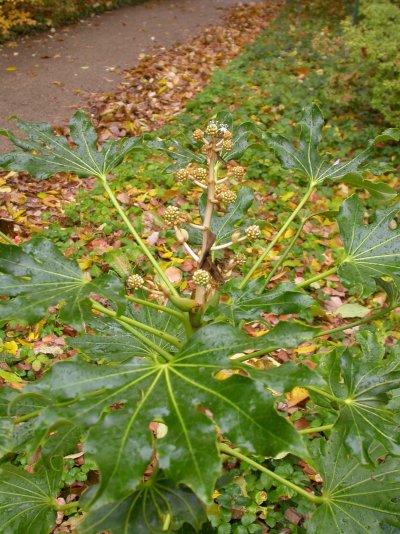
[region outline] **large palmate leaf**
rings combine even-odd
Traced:
[[[373,182],[363,178],[362,173],[367,169],[365,162],[373,152],[375,144],[388,140],[399,140],[399,134],[397,130],[389,129],[369,142],[368,147],[352,159],[343,163],[336,161],[329,163],[319,154],[319,145],[322,139],[322,128],[324,121],[322,114],[318,106],[314,104],[303,110],[303,115],[300,121],[301,130],[299,148],[281,135],[266,133],[263,138],[267,145],[274,149],[285,168],[294,169],[306,176],[310,183],[322,183],[326,181],[346,181],[357,187],[366,189],[374,196],[380,199],[389,199],[396,196],[396,192],[389,186],[382,182]]]
[[[314,465],[322,477],[324,484],[323,495],[325,502],[319,506],[306,525],[308,534],[382,534],[386,532],[383,528],[383,523],[388,523],[400,526],[400,509],[399,505],[400,491],[400,465],[398,459],[388,457],[385,461],[372,468],[361,465],[346,449],[341,437],[340,433],[334,433],[328,443],[320,439],[314,451]],[[376,456],[376,450],[372,447],[371,453]]]
[[[144,534],[176,531],[185,525],[192,525],[196,532],[200,532],[202,523],[206,520],[206,516],[204,507],[197,497],[189,488],[176,485],[166,479],[162,475],[158,474],[157,478],[141,485],[132,495],[104,507],[89,514],[79,531],[82,534],[97,534],[104,531],[110,531],[114,534]]]
[[[385,276],[392,277],[394,282],[399,288],[400,280],[400,228],[395,224],[393,229],[391,223],[400,209],[400,203],[396,203],[384,209],[377,210],[373,222],[368,225],[364,224],[364,206],[357,196],[353,195],[342,204],[337,220],[339,225],[340,234],[346,253],[345,259],[341,262],[338,272],[341,279],[347,286],[356,285],[361,295],[367,295],[375,290],[375,279]]]
[[[365,331],[357,337],[362,350],[350,349],[334,351],[323,357],[318,369],[328,384],[324,389],[332,398],[336,399],[338,418],[335,424],[335,430],[341,437],[346,448],[363,463],[367,464],[370,460],[368,453],[369,446],[374,439],[380,442],[386,450],[393,454],[400,455],[400,444],[399,423],[396,419],[396,413],[388,407],[391,398],[390,393],[400,386],[400,355],[384,358],[384,347],[379,344],[372,333]]]
[[[64,172],[70,172],[82,177],[94,176],[101,177],[105,176],[121,163],[125,156],[133,149],[139,145],[139,138],[134,137],[116,141],[108,141],[102,145],[101,149],[97,150],[97,134],[89,117],[82,111],[77,111],[72,117],[69,124],[69,134],[75,146],[74,149],[65,137],[54,134],[51,125],[44,123],[30,123],[17,119],[17,126],[27,137],[23,139],[19,139],[10,131],[6,129],[0,130],[0,135],[5,135],[17,146],[21,149],[0,156],[0,168],[16,171],[25,171],[38,178],[47,178],[55,173]]]
[[[238,224],[246,218],[247,213],[253,202],[253,193],[251,189],[247,187],[242,187],[238,193],[236,201],[228,206],[224,215],[220,216],[214,212],[213,215],[211,225],[211,229],[215,236],[215,245],[230,241],[232,235],[237,229]],[[190,242],[195,245],[201,245],[202,241],[202,233],[197,230],[189,229]],[[206,203],[206,195],[203,195],[199,204],[199,210],[202,218],[204,218]]]
[[[55,469],[40,470],[35,474],[30,474],[23,470],[11,465],[0,466],[0,533],[5,534],[25,534],[29,532],[37,534],[48,534],[54,526],[56,516],[55,507],[57,494],[62,484],[61,480],[63,465],[62,458],[58,458],[58,462],[54,462]]]
[[[8,321],[16,319],[25,320],[32,324],[41,319],[46,313],[49,307],[63,303],[60,313],[60,319],[77,329],[81,329],[84,316],[83,302],[92,293],[97,293],[112,299],[117,305],[122,303],[124,291],[123,283],[116,277],[106,274],[90,281],[86,278],[76,262],[67,260],[50,240],[39,238],[34,238],[20,247],[0,244],[0,295],[14,297],[6,301],[1,301],[0,310],[0,321]]]
[[[248,321],[254,321],[258,320],[262,312],[278,314],[287,314],[298,313],[304,309],[310,308],[315,302],[311,297],[291,283],[283,283],[270,290],[265,290],[265,281],[262,277],[250,281],[244,289],[239,289],[240,279],[236,279],[228,283],[222,287],[221,291],[228,294],[230,298],[228,302],[217,306],[213,313],[216,314],[223,314],[227,317],[235,321],[245,320]]]
[[[84,449],[99,465],[101,480],[95,506],[102,506],[126,497],[135,490],[153,454],[153,440],[149,427],[150,421],[161,420],[169,428],[166,437],[157,440],[158,464],[175,484],[182,483],[192,488],[202,500],[209,500],[221,467],[216,438],[216,423],[224,436],[253,453],[274,456],[286,450],[300,456],[306,454],[302,441],[292,426],[275,411],[273,398],[259,382],[238,373],[223,381],[214,375],[221,369],[242,369],[242,365],[230,360],[229,356],[241,350],[268,346],[269,340],[251,338],[230,325],[214,324],[200,329],[170,362],[164,363],[136,358],[118,365],[101,366],[91,363],[70,360],[54,365],[41,381],[31,385],[25,390],[43,394],[51,403],[34,421],[39,431],[61,418],[91,428]]]
[[[133,357],[144,356],[152,356],[155,351],[139,339],[134,337],[118,323],[106,317],[93,316],[85,321],[88,326],[97,332],[93,335],[84,335],[69,339],[69,344],[90,356],[99,360],[112,361],[123,361]],[[168,333],[176,337],[182,342],[185,338],[184,330],[181,320],[175,316],[142,305],[138,306],[130,304],[124,311],[124,316],[134,319],[163,332]],[[152,343],[170,352],[174,352],[178,349],[167,341],[146,331],[142,331],[142,335],[150,339]],[[139,291],[135,293],[140,297],[144,296]]]

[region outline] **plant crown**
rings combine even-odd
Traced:
[[[53,242],[36,236],[17,247],[5,235],[0,246],[0,322],[23,321],[33,325],[47,317],[49,308],[59,307],[59,320],[77,331],[68,341],[78,354],[51,367],[41,379],[18,390],[7,386],[0,389],[0,532],[17,534],[29,532],[48,534],[54,527],[57,512],[83,511],[78,532],[200,532],[225,460],[238,461],[257,469],[310,504],[313,510],[305,526],[310,533],[376,533],[399,523],[400,473],[400,441],[395,413],[400,381],[400,354],[396,347],[386,348],[371,327],[358,331],[355,345],[327,344],[338,332],[387,315],[397,306],[400,286],[400,232],[396,217],[400,207],[394,190],[382,182],[365,178],[376,143],[398,139],[398,132],[388,129],[347,162],[328,160],[320,154],[323,118],[317,105],[304,109],[298,144],[274,133],[260,133],[251,122],[237,126],[228,113],[219,114],[212,122],[196,130],[185,146],[175,139],[165,141],[134,138],[107,142],[99,147],[96,132],[89,118],[80,110],[70,119],[69,138],[54,134],[50,125],[16,121],[26,138],[22,140],[6,129],[2,131],[19,149],[0,156],[1,169],[25,172],[41,180],[59,172],[70,172],[82,177],[96,177],[154,273],[113,270],[92,279],[82,272],[77,263],[63,256]],[[178,247],[196,266],[182,295],[172,283],[112,191],[112,172],[132,150],[150,149],[165,151],[174,161],[167,171],[176,173],[176,179],[203,191],[196,210],[189,212],[172,205],[165,210],[165,228],[175,234]],[[301,283],[272,281],[310,216],[303,208],[321,184],[339,182],[367,191],[380,206],[366,221],[365,205],[356,193],[343,202],[337,214],[325,213],[337,220],[344,253],[331,269]],[[276,152],[283,165],[306,182],[303,196],[267,245],[261,224],[247,217],[254,198],[239,160],[255,139]],[[319,305],[305,289],[335,272],[345,287],[354,288],[364,297],[385,289],[388,295],[385,305],[368,316],[329,331],[318,325]],[[65,459],[81,443],[85,456],[98,470],[99,478],[78,501],[58,504]],[[330,424],[298,432],[288,417],[277,412],[277,396],[305,387],[311,400],[330,414]],[[279,459],[289,455],[308,463],[323,483],[296,484],[263,464],[266,458]],[[321,350],[316,368],[292,362],[279,365],[272,357],[262,358],[280,348],[294,348],[311,339],[331,350]],[[272,263],[270,252],[293,222],[300,225],[282,255]],[[261,314],[302,314],[310,320],[281,319],[272,327]],[[254,322],[267,327],[256,336],[247,335],[242,325]],[[15,460],[21,453],[30,459],[30,473],[17,466]]]

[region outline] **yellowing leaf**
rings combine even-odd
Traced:
[[[15,71],[18,69],[14,66],[9,66],[11,67],[8,67],[4,70],[9,71],[12,72],[10,71]]]
[[[292,191],[290,191],[280,196],[280,199],[285,202],[293,197],[295,193]]]
[[[15,374],[4,370],[0,368],[0,378],[1,378],[6,382],[11,384],[18,383],[22,382],[22,380],[19,376]]]
[[[310,265],[312,269],[312,270],[316,271],[320,271],[321,269],[321,265],[317,260],[313,259],[312,260]]]
[[[11,354],[15,356],[17,354],[18,350],[18,344],[14,341],[7,341],[9,342],[5,342],[3,346],[3,351],[7,354]]]

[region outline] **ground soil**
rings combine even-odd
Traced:
[[[27,120],[50,122],[56,125],[65,124],[75,108],[81,107],[87,92],[111,92],[121,80],[121,72],[136,65],[143,53],[170,47],[180,41],[184,41],[203,26],[219,23],[225,9],[239,3],[238,0],[150,0],[139,5],[130,6],[89,18],[77,24],[60,28],[3,45],[0,49],[0,128],[9,127],[8,119],[13,113]],[[11,144],[0,136],[0,153],[11,148]]]

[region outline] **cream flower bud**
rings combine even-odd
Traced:
[[[189,239],[189,235],[185,228],[177,228],[175,232],[176,240],[177,238],[178,243],[182,244],[188,241]]]

